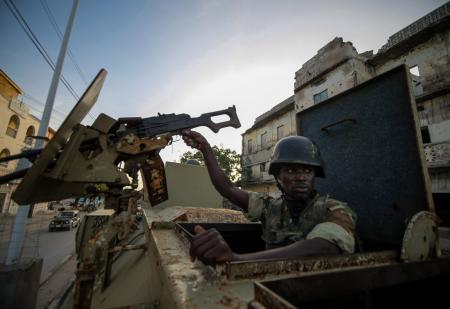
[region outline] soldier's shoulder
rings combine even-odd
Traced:
[[[249,201],[253,203],[256,203],[261,204],[265,206],[269,206],[275,203],[276,204],[281,203],[279,202],[283,200],[280,198],[275,198],[272,196],[266,193],[256,192],[250,192],[249,190]]]
[[[264,198],[265,204],[269,207],[278,206],[282,204],[283,203],[283,199],[280,197],[275,197],[268,195]]]
[[[335,212],[333,211],[338,211],[349,214],[350,216],[355,217],[356,217],[355,213],[347,203],[339,200],[328,197],[326,201],[326,208],[330,211]]]
[[[346,202],[341,201],[330,197],[331,196],[326,195],[322,195],[324,196],[320,196],[316,201],[316,204],[325,208],[328,208],[329,210],[348,209],[349,207]]]
[[[325,202],[328,207],[339,206],[343,206],[348,207],[346,202],[341,201],[330,197],[328,196],[325,197]]]

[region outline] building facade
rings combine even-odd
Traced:
[[[35,140],[27,136],[37,136],[40,120],[31,114],[27,105],[21,100],[22,90],[10,79],[6,73],[0,70],[0,158],[19,153],[23,150],[33,148]],[[11,200],[11,195],[18,184],[17,180],[0,185],[0,213],[15,213],[18,205]],[[0,176],[16,171],[18,160],[13,161],[5,162],[0,162]],[[49,128],[47,136],[51,137],[55,132]]]
[[[261,163],[268,162],[271,149],[257,146],[261,134],[270,129],[272,136],[275,119],[289,119],[291,127],[289,134],[299,134],[294,114],[328,99],[359,84],[402,64],[406,64],[410,69],[421,129],[425,155],[432,182],[432,190],[436,207],[440,216],[450,218],[450,156],[450,3],[447,3],[391,36],[386,44],[375,54],[371,51],[358,53],[351,42],[345,42],[340,38],[336,38],[321,48],[315,56],[305,63],[295,74],[293,110],[284,109],[284,114],[279,112],[272,118],[274,108],[255,120],[255,124],[243,134],[242,154],[243,160],[243,170],[247,170],[252,177],[243,176],[243,187],[250,189],[264,187],[270,181],[266,180]],[[257,120],[265,115],[266,121]]]
[[[373,67],[377,75],[404,63],[410,68],[419,118],[425,155],[432,184],[433,197],[438,215],[448,223],[450,222],[450,52],[450,3],[447,3],[391,36],[388,41],[368,63]]]
[[[254,125],[242,134],[242,176],[241,185],[243,189],[251,191],[266,193],[275,196],[279,194],[274,177],[268,174],[269,162],[272,151],[274,146],[278,140],[284,137],[296,134],[296,129],[294,103],[294,96],[291,96],[268,111],[256,118]]]
[[[372,52],[358,53],[351,42],[343,42],[343,38],[335,38],[318,51],[316,55],[304,64],[295,74],[295,82],[294,86],[295,100],[295,108],[296,112],[303,110],[351,88],[371,78],[375,75],[374,69],[367,65],[367,60],[373,55]]]

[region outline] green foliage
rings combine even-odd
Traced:
[[[241,156],[235,151],[228,148],[223,148],[223,146],[219,147],[215,145],[211,147],[213,151],[221,168],[230,179],[233,182],[237,181],[240,177],[241,172],[240,168],[240,164]],[[183,153],[180,159],[180,163],[186,163],[189,159],[194,159],[198,161],[203,165],[205,164],[203,156],[201,152],[197,150],[196,152],[188,151]]]

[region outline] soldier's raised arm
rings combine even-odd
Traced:
[[[182,132],[183,139],[186,145],[199,150],[203,155],[208,172],[212,182],[217,191],[224,197],[228,199],[233,203],[240,207],[246,212],[248,209],[249,195],[247,192],[235,187],[224,172],[220,167],[212,149],[209,143],[204,136],[197,132],[189,130],[183,130]]]

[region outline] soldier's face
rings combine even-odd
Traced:
[[[294,199],[305,200],[309,198],[314,188],[315,175],[315,171],[314,167],[308,165],[298,164],[289,164],[281,167],[278,176],[278,180],[285,193]]]

